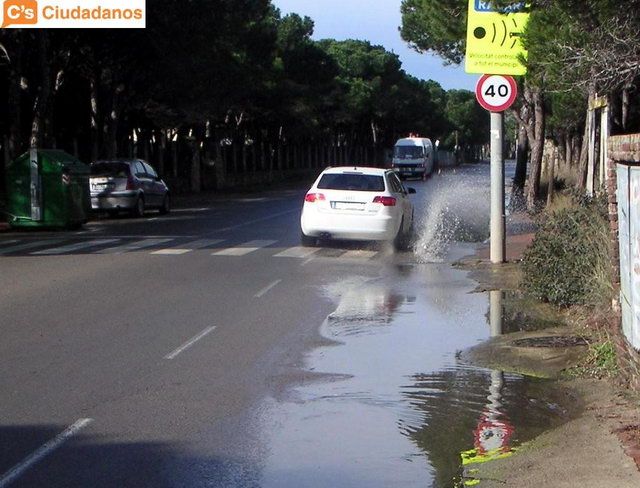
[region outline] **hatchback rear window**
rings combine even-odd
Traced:
[[[358,174],[340,173],[334,174],[326,174],[322,176],[318,184],[318,189],[341,190],[368,191],[374,192],[385,191],[384,181],[382,176]]]
[[[122,177],[129,177],[129,165],[125,163],[113,162],[103,162],[101,163],[93,163],[90,167],[90,171],[92,176],[99,176]]]

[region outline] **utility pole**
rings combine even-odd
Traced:
[[[485,74],[478,81],[476,87],[476,97],[481,106],[490,112],[490,137],[491,163],[490,168],[491,190],[490,239],[490,256],[491,262],[496,264],[505,262],[506,249],[505,210],[504,145],[504,118],[503,111],[512,105],[517,95],[517,86],[512,76],[490,75]]]
[[[504,126],[504,117],[502,112],[491,112],[491,160],[490,164],[491,186],[490,238],[490,258],[492,263],[503,263],[505,260],[506,248],[505,225],[504,159],[503,152]]]

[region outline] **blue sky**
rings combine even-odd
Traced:
[[[397,28],[401,25],[400,5],[402,0],[272,0],[272,3],[280,9],[283,15],[292,12],[311,17],[315,23],[314,39],[333,38],[338,40],[353,39],[367,40],[376,45],[381,45],[398,55],[406,72],[420,79],[431,79],[439,83],[445,89],[463,89],[474,90],[479,75],[466,74],[463,67],[444,66],[440,58],[427,54],[420,54],[408,48],[407,44],[401,39]]]

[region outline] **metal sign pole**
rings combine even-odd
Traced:
[[[491,202],[490,225],[490,258],[492,263],[501,263],[505,262],[505,252],[506,248],[505,231],[505,196],[504,173],[503,142],[504,122],[503,112],[491,112],[491,143],[490,147],[491,151],[491,163],[490,167],[491,183]]]

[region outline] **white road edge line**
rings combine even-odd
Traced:
[[[6,487],[19,477],[32,466],[41,460],[60,446],[79,431],[94,420],[90,418],[84,418],[77,421],[53,439],[47,442],[25,459],[7,472],[0,478],[0,488]]]
[[[278,279],[261,290],[256,294],[253,296],[256,298],[260,298],[266,294],[269,291],[276,286],[281,282],[282,282],[282,279]]]
[[[205,329],[201,332],[170,353],[163,357],[169,360],[173,359],[182,352],[191,346],[211,332],[216,329],[216,326],[212,326]]]

